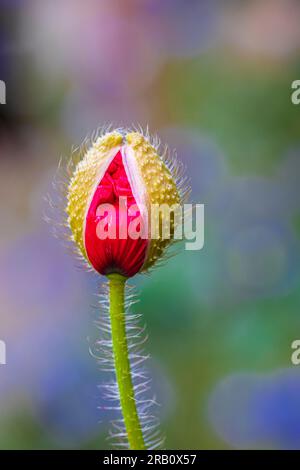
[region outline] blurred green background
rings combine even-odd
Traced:
[[[46,205],[44,198],[50,189],[61,154],[67,158],[73,145],[77,147],[88,133],[107,122],[127,126],[137,122],[153,131],[178,152],[192,182],[192,201],[205,204],[205,245],[202,251],[184,251],[150,276],[134,278],[131,283],[137,287],[140,301],[133,310],[142,313],[150,334],[147,349],[152,357],[148,364],[160,406],[159,413],[168,449],[194,449],[251,448],[300,449],[300,366],[291,365],[291,342],[300,338],[300,195],[300,108],[291,103],[291,83],[300,77],[300,3],[296,0],[121,0],[23,0],[0,0],[0,79],[7,83],[7,105],[0,105],[0,338],[7,343],[7,365],[0,367],[0,449],[108,448],[107,437],[110,417],[101,410],[102,400],[98,384],[106,379],[89,353],[89,346],[98,338],[94,322],[101,314],[96,295],[100,292],[102,280],[82,270],[51,233],[51,228],[42,221]]]

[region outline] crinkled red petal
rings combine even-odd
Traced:
[[[133,219],[140,216],[139,211],[129,216],[128,211],[131,206],[136,204],[124,166],[121,153],[122,152],[118,151],[97,187],[87,213],[85,229],[85,246],[88,258],[95,269],[101,274],[106,275],[113,273],[119,273],[127,277],[133,276],[139,272],[145,260],[149,240],[141,237],[133,240],[128,233],[128,226]],[[109,203],[114,206],[116,217],[109,220],[108,224],[115,224],[116,239],[109,237],[103,240],[99,239],[97,232],[97,226],[103,216],[97,215],[97,210],[100,205]],[[127,197],[127,210],[120,216],[119,199],[122,195]],[[120,224],[124,224],[124,220],[127,220],[127,229],[125,232],[125,238],[121,239],[119,235]]]

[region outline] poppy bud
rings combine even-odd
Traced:
[[[172,223],[171,236],[165,239],[159,231],[159,237],[153,238],[150,224],[151,206],[164,204],[170,206],[182,204],[181,192],[175,181],[175,176],[147,138],[137,132],[123,132],[116,130],[99,137],[87,151],[76,167],[68,188],[66,210],[73,240],[84,257],[95,270],[104,275],[115,273],[128,277],[147,270],[160,258],[171,241],[174,233],[174,220]],[[158,224],[163,222],[160,214]],[[131,233],[134,227],[135,235]]]

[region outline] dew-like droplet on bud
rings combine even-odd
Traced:
[[[171,171],[159,156],[157,150],[148,139],[138,132],[114,131],[101,136],[92,144],[76,167],[68,187],[68,202],[66,210],[73,240],[86,260],[95,270],[104,275],[119,273],[126,277],[133,277],[136,273],[148,270],[163,254],[165,249],[172,242],[172,236],[168,238],[161,237],[153,238],[150,225],[151,219],[151,209],[153,205],[167,204],[170,206],[182,203],[182,198]],[[161,224],[160,218],[157,224]]]

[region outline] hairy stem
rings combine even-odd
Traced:
[[[116,378],[119,391],[121,408],[124,420],[130,449],[137,450],[146,449],[145,445],[136,405],[131,374],[125,323],[125,288],[126,278],[118,274],[112,274],[108,276],[109,280],[109,291],[110,313],[112,340]]]

